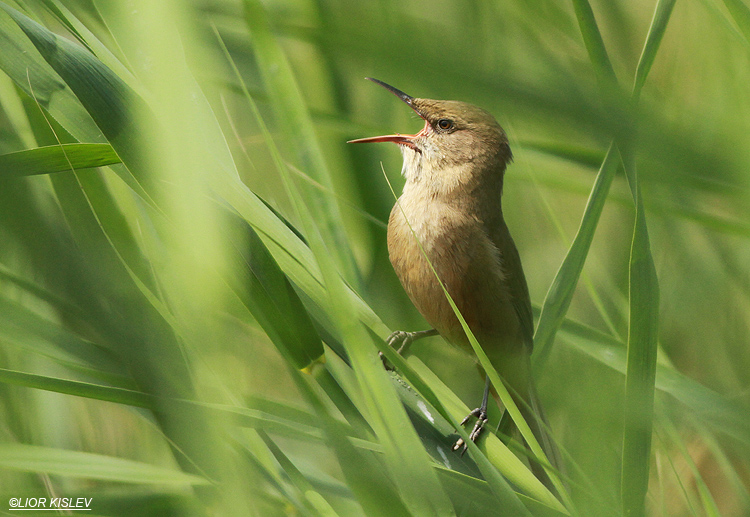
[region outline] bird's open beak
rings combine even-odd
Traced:
[[[414,135],[406,135],[398,134],[370,137],[352,140],[346,143],[365,143],[388,142],[392,142],[410,147],[416,151],[421,152],[414,142],[415,139],[426,134],[429,128],[429,124],[425,120],[425,127],[418,133]],[[414,105],[414,98],[408,95],[400,90],[381,81],[373,78],[368,78],[367,79],[376,83],[382,86],[390,91],[411,107],[420,117],[424,118]]]

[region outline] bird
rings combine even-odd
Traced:
[[[546,430],[547,426],[531,375],[530,358],[533,346],[533,320],[529,292],[519,253],[504,219],[501,202],[505,172],[513,157],[506,132],[489,112],[466,102],[413,97],[377,79],[367,78],[396,95],[424,120],[424,127],[416,134],[396,134],[356,139],[349,143],[392,142],[398,144],[403,155],[402,175],[406,178],[403,191],[391,211],[387,228],[387,242],[389,259],[404,290],[432,329],[412,332],[396,331],[387,340],[390,346],[400,345],[397,352],[404,353],[415,339],[438,334],[447,342],[473,353],[468,337],[443,291],[442,283],[492,364],[508,387],[521,413],[552,463],[557,463],[557,451]],[[487,421],[487,407],[491,384],[487,375],[482,403],[462,421],[463,426],[473,417],[477,419],[470,435],[472,442],[479,438]],[[532,471],[549,487],[551,482],[544,468],[532,460]],[[467,448],[460,439],[453,449]]]

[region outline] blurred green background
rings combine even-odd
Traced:
[[[0,3],[0,491],[0,509],[13,497],[91,497],[97,515],[350,515],[455,514],[618,515],[640,506],[621,494],[632,477],[623,460],[626,355],[629,333],[646,325],[628,304],[633,291],[647,300],[635,308],[658,317],[658,354],[654,394],[653,439],[639,461],[647,515],[750,515],[750,94],[750,8],[745,0],[500,2],[295,0],[191,1],[6,0]],[[509,135],[515,160],[506,173],[503,209],[523,261],[534,307],[566,320],[549,319],[540,326],[554,341],[536,379],[553,434],[564,450],[566,491],[561,505],[511,462],[472,449],[462,458],[448,450],[456,437],[450,419],[477,405],[484,385],[471,358],[435,337],[415,343],[404,374],[419,394],[380,367],[376,352],[389,331],[426,329],[391,269],[385,244],[385,224],[394,199],[383,173],[401,191],[401,157],[395,145],[346,146],[349,139],[420,129],[416,114],[363,77],[376,77],[414,96],[469,101],[493,113]],[[637,213],[620,156],[640,187],[651,250],[633,229]],[[660,295],[634,271],[631,247],[654,262]],[[560,267],[572,251],[586,260],[582,273]],[[604,202],[603,211],[579,229],[587,203]],[[644,80],[637,105],[630,97],[637,72]],[[650,379],[646,363],[628,371]],[[596,180],[612,184],[589,198]],[[612,141],[611,166],[601,167]],[[590,249],[573,238],[592,238]],[[491,408],[493,427],[501,413]]]

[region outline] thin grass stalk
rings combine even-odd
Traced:
[[[710,517],[720,517],[720,513],[718,509],[716,501],[709,490],[703,475],[693,459],[683,437],[671,421],[665,418],[660,420],[660,427],[663,428],[672,443],[684,460],[692,474],[694,488],[698,493],[704,514]],[[667,450],[668,454],[672,450]],[[664,444],[669,446],[669,443]]]

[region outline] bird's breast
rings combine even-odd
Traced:
[[[514,326],[502,321],[503,308],[508,299],[501,254],[489,238],[481,221],[469,211],[449,203],[405,191],[391,212],[388,228],[388,242],[389,256],[395,271],[412,302],[429,323],[447,339],[457,345],[469,346],[466,336],[435,275],[439,277],[474,332],[493,331],[497,325],[509,329]]]

